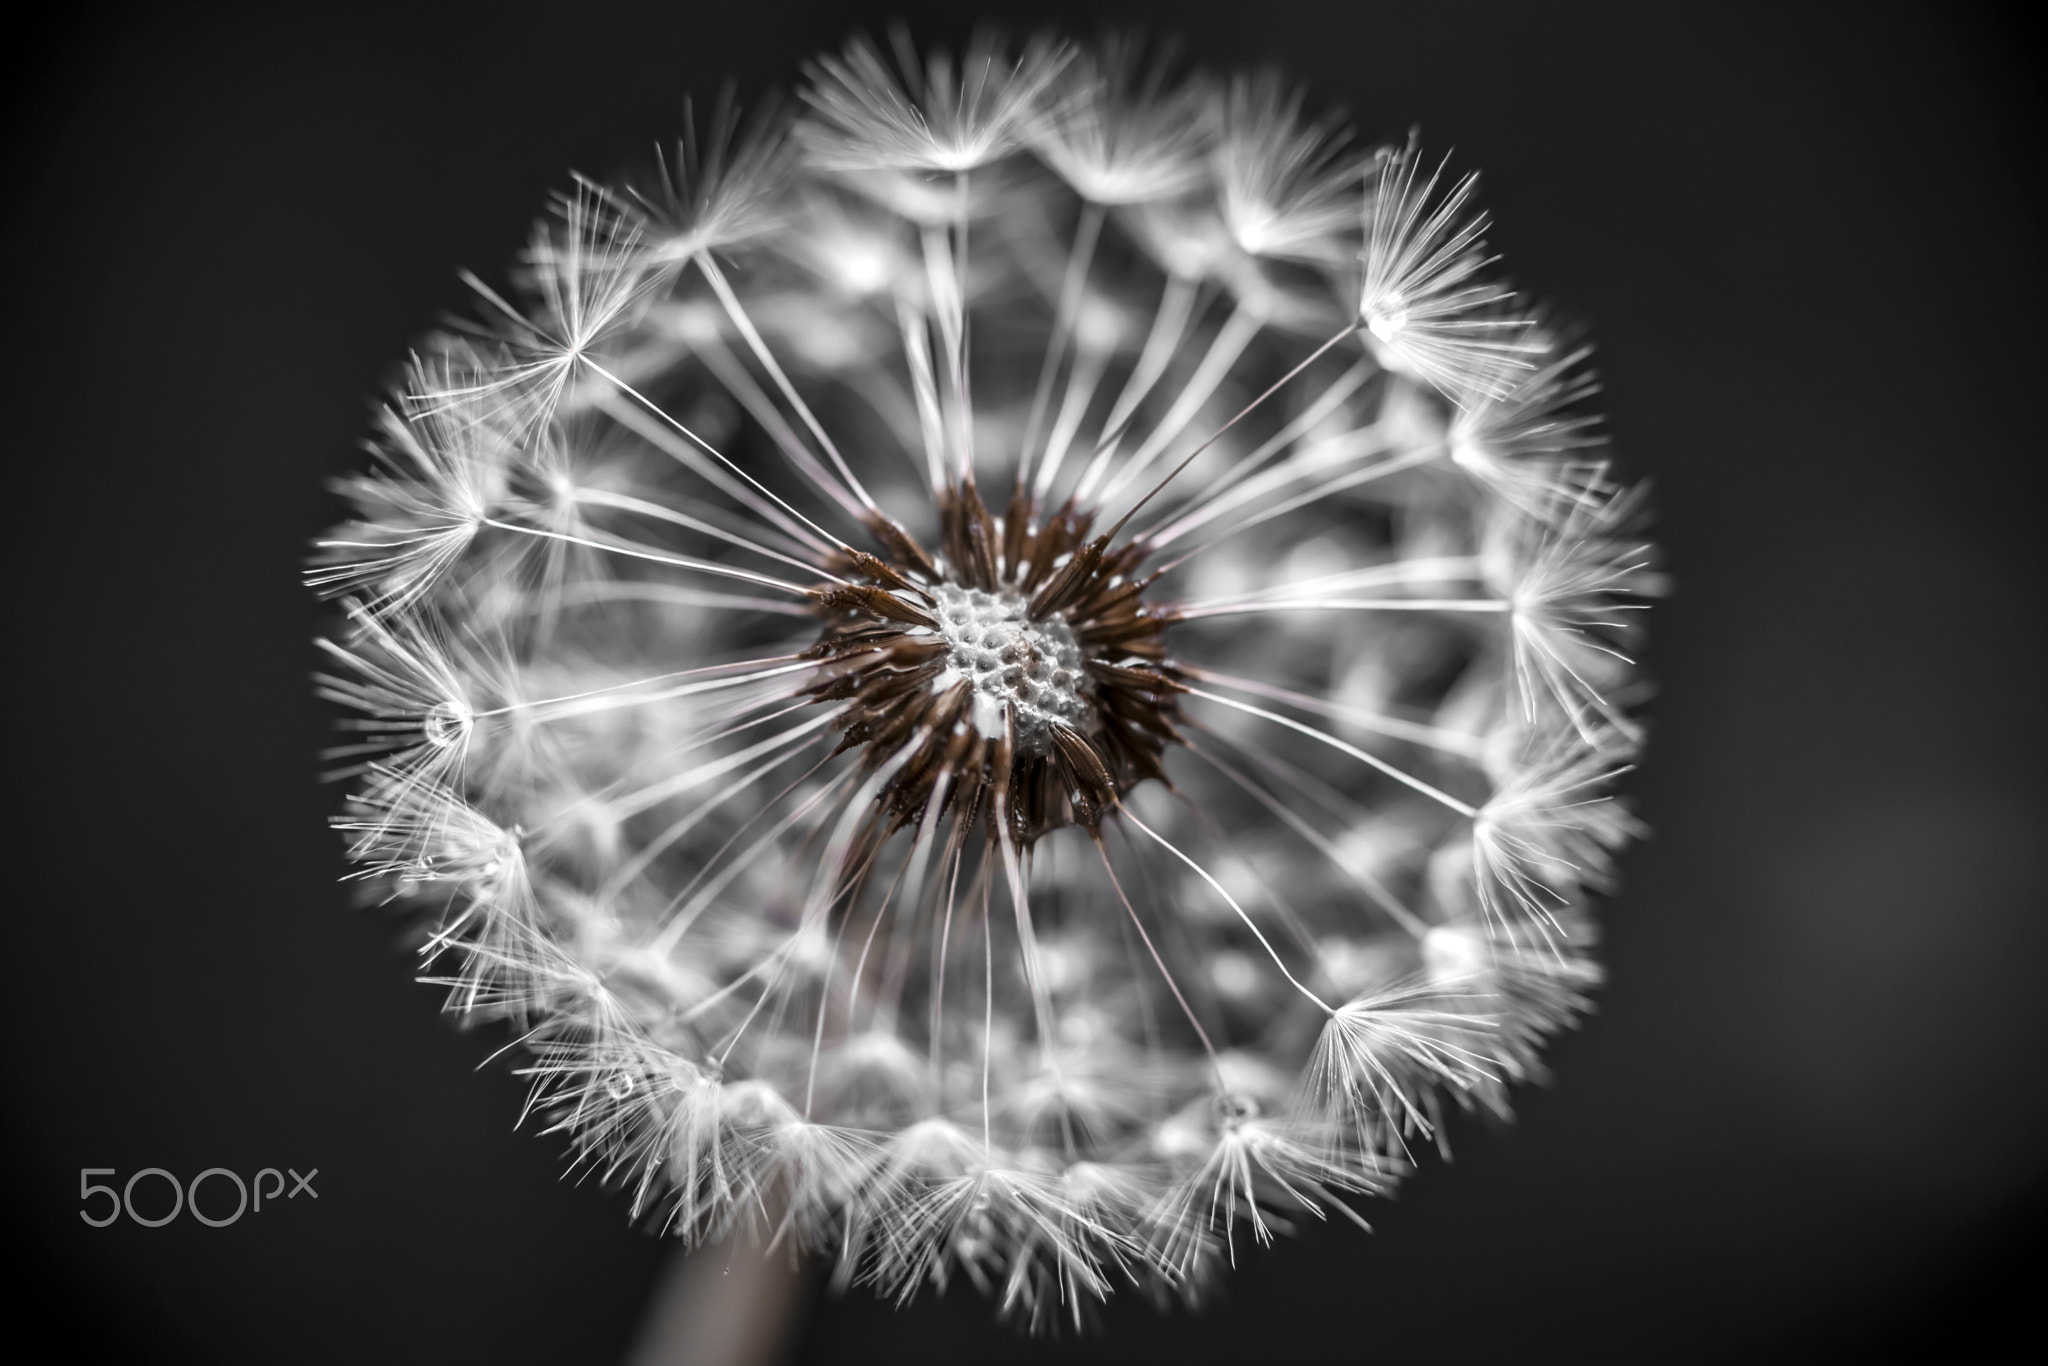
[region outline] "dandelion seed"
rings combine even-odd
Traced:
[[[1223,112],[1215,161],[1222,218],[1237,245],[1249,254],[1333,265],[1345,258],[1346,238],[1359,201],[1361,161],[1346,149],[1347,134],[1339,115],[1332,114],[1310,123],[1300,117],[1304,95],[1275,73],[1233,80]]]
[[[1501,314],[1513,301],[1512,292],[1486,276],[1492,259],[1482,255],[1486,217],[1469,208],[1476,194],[1477,176],[1465,175],[1439,199],[1435,195],[1444,170],[1441,165],[1417,186],[1421,155],[1413,143],[1381,155],[1375,186],[1367,201],[1362,290],[1358,309],[1377,358],[1387,367],[1429,382],[1446,394],[1497,397],[1511,392],[1520,372],[1533,368],[1523,320]]]
[[[650,253],[660,262],[681,264],[703,252],[725,250],[770,236],[783,226],[793,207],[786,192],[796,158],[782,114],[773,105],[745,120],[729,88],[720,94],[701,137],[693,106],[686,103],[685,131],[672,156],[663,156],[652,175],[627,185],[622,196],[596,185],[596,192],[623,206],[644,222]]]
[[[1535,367],[1504,394],[1490,391],[1484,382],[1459,398],[1459,410],[1449,426],[1449,457],[1453,464],[1488,486],[1515,511],[1540,524],[1577,510],[1595,511],[1612,497],[1598,417],[1583,408],[1598,388],[1587,366],[1590,347],[1563,342],[1538,324],[1529,327],[1519,343]]]
[[[1088,203],[1100,206],[1124,206],[1170,200],[1198,191],[1204,185],[1204,160],[1215,133],[1211,89],[1202,79],[1172,80],[1172,49],[1161,49],[1148,58],[1138,40],[1112,36],[1098,52],[1081,51],[1061,75],[1063,86],[1030,133],[1033,148]]]
[[[802,94],[818,117],[803,133],[811,164],[822,170],[852,173],[894,170],[965,172],[1007,154],[1046,115],[1043,98],[1073,54],[1065,45],[1035,39],[1013,58],[993,35],[983,34],[957,59],[942,50],[920,61],[900,31],[894,35],[895,68],[873,43],[857,39],[839,56],[820,56],[810,69],[812,81]]]
[[[354,791],[339,819],[359,879],[426,917],[423,972],[462,1014],[509,1021],[534,1116],[649,1221],[690,1241],[744,1234],[835,1262],[835,1280],[900,1299],[963,1279],[1029,1326],[1074,1322],[1124,1288],[1186,1302],[1253,1244],[1392,1188],[1453,1105],[1500,1113],[1598,981],[1585,902],[1636,827],[1610,789],[1640,743],[1632,617],[1660,585],[1591,414],[1585,347],[1536,322],[1490,271],[1469,177],[1443,190],[1412,145],[1370,163],[1280,80],[1183,78],[1130,42],[1079,51],[1048,39],[919,55],[900,37],[818,59],[793,120],[719,106],[647,175],[579,184],[558,203],[507,290],[478,284],[475,324],[428,338],[372,441],[377,467],[340,485],[353,515],[318,547],[311,583],[344,603],[318,687],[348,714],[334,759]]]

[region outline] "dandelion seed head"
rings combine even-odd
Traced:
[[[457,1013],[514,1027],[533,1119],[656,1226],[690,1240],[745,1234],[799,1248],[891,1299],[964,1280],[1032,1327],[1067,1320],[1120,1289],[1186,1303],[1253,1244],[1353,1208],[1397,1184],[1455,1106],[1501,1113],[1598,982],[1588,904],[1637,827],[1616,788],[1642,742],[1636,620],[1663,583],[1596,416],[1585,340],[1524,304],[1493,270],[1474,186],[1408,144],[1372,155],[1279,76],[1184,76],[1164,48],[984,37],[926,54],[895,33],[818,58],[792,105],[716,103],[649,170],[576,183],[554,203],[504,287],[476,279],[472,317],[422,341],[307,577],[341,605],[317,686],[343,715],[331,761],[351,792],[336,822],[365,891],[421,915],[426,972]]]
[[[947,584],[938,589],[939,630],[947,646],[947,669],[931,682],[933,691],[943,693],[951,683],[965,678],[974,690],[972,713],[976,730],[988,739],[1001,738],[1005,726],[1014,726],[1016,746],[1021,753],[1043,755],[1050,747],[1052,726],[1074,729],[1088,724],[1091,711],[1083,695],[1089,689],[1083,653],[1070,625],[1058,616],[1032,621],[1029,603],[1021,596]]]

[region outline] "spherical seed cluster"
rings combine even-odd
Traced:
[[[998,737],[1007,723],[1015,726],[1018,750],[1041,755],[1049,749],[1052,725],[1085,731],[1090,713],[1082,692],[1086,685],[1081,648],[1064,620],[1056,616],[1033,622],[1024,598],[947,583],[937,588],[937,612],[946,644],[949,669],[933,686],[939,691],[961,678],[969,680],[974,688],[974,725],[984,736]]]
[[[1396,1183],[1450,1104],[1499,1111],[1598,978],[1585,902],[1635,827],[1608,790],[1639,744],[1629,622],[1658,583],[1602,446],[1585,348],[1494,279],[1469,178],[1446,185],[1411,145],[1362,148],[1277,79],[1179,76],[1130,47],[979,41],[958,58],[858,42],[810,67],[801,115],[740,125],[727,109],[648,175],[578,188],[541,227],[510,291],[478,284],[478,322],[425,339],[372,442],[378,467],[343,484],[355,515],[323,542],[313,581],[348,604],[322,691],[349,711],[347,834],[360,878],[430,920],[425,952],[457,1013],[514,1023],[538,1113],[677,1234],[780,1236],[895,1297],[962,1275],[1031,1322],[1072,1315],[1123,1285],[1185,1297],[1282,1221],[1341,1212]]]

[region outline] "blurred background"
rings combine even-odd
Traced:
[[[2004,12],[1963,4],[1097,3],[982,6],[1011,27],[1144,24],[1213,66],[1283,65],[1375,139],[1408,129],[1475,168],[1516,282],[1595,324],[1612,424],[1631,474],[1653,478],[1675,595],[1652,612],[1653,744],[1629,791],[1654,830],[1603,909],[1611,982],[1510,1130],[1454,1123],[1455,1163],[1431,1162],[1361,1233],[1340,1223],[1253,1253],[1202,1315],[1114,1304],[1095,1338],[1033,1343],[998,1327],[971,1293],[893,1306],[815,1294],[790,1342],[790,1361],[1541,1360],[1625,1361],[1975,1358],[2019,1327],[2048,1211],[2048,1020],[2040,505],[2044,294],[2039,59]],[[335,513],[322,481],[356,464],[373,397],[413,337],[464,302],[457,269],[500,270],[571,167],[603,175],[678,131],[683,94],[787,83],[801,57],[896,14],[926,42],[962,38],[973,15],[960,3],[108,5],[11,36],[7,170],[7,700],[8,1226],[28,1259],[14,1331],[73,1360],[616,1362],[627,1349],[668,1254],[605,1190],[562,1180],[560,1142],[513,1129],[522,1093],[490,1034],[458,1032],[380,914],[349,906],[316,759],[330,722],[308,687],[321,608],[297,584],[305,544]],[[317,1169],[316,1190],[227,1227],[82,1224],[78,1171]]]

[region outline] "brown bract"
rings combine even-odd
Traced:
[[[1075,823],[1094,830],[1122,793],[1146,777],[1164,779],[1164,747],[1178,741],[1176,694],[1182,690],[1162,636],[1170,618],[1148,610],[1138,542],[1110,549],[1110,534],[1088,539],[1093,515],[1069,502],[1049,517],[1020,489],[1000,517],[992,513],[970,478],[945,491],[940,509],[943,552],[935,557],[900,526],[877,518],[871,528],[884,554],[844,553],[832,568],[848,581],[811,590],[825,630],[810,654],[832,663],[811,691],[816,700],[846,702],[840,750],[864,747],[870,772],[895,764],[881,796],[880,836],[925,820],[934,801],[963,837],[983,816],[990,841],[1008,836],[1024,848],[1048,831]],[[940,609],[941,597],[1008,604],[1013,629],[1001,632],[986,672],[969,673],[956,666],[962,647]],[[1078,646],[1080,677],[1070,679],[1050,642]],[[1047,716],[1028,701],[1056,687],[1066,706]]]

